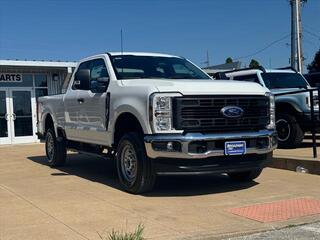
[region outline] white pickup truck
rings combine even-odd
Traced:
[[[277,147],[277,139],[275,127],[274,97],[268,90],[256,83],[213,80],[199,68],[184,58],[170,55],[150,53],[106,53],[81,60],[70,80],[65,94],[42,97],[38,99],[38,135],[44,139],[48,163],[53,167],[65,164],[67,149],[96,154],[115,159],[120,183],[124,190],[133,193],[142,193],[152,189],[157,175],[174,174],[202,174],[227,173],[231,178],[242,181],[252,180],[258,176],[272,156],[272,151]]]

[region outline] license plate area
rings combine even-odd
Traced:
[[[230,142],[225,142],[225,149],[224,151],[225,155],[242,155],[246,154],[246,141],[228,141]]]

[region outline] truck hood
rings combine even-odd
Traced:
[[[305,90],[302,88],[283,88],[279,89],[270,89],[271,93],[276,94],[274,95],[281,93],[288,93],[296,91]],[[309,96],[309,92],[303,92],[301,93],[291,94],[279,96],[276,98],[281,99],[291,97],[296,98],[298,96],[308,97]],[[314,92],[315,97],[316,96],[318,95],[317,92]]]
[[[123,85],[128,87],[139,86],[152,86],[156,88],[160,92],[179,92],[185,95],[210,95],[214,94],[223,95],[262,95],[269,91],[269,90],[256,83],[225,80],[212,80],[210,79],[206,80],[192,79],[188,80],[182,79],[132,79],[128,80],[122,80]]]
[[[295,91],[304,90],[303,88],[281,88],[279,89],[270,89],[270,91],[274,94],[280,93],[291,92]]]

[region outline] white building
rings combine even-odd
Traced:
[[[57,94],[61,93],[62,85],[65,79],[70,77],[76,65],[75,62],[34,61],[5,60],[0,60],[0,144],[31,143],[37,141],[36,130],[36,120],[37,116],[36,109],[36,99],[40,96]]]

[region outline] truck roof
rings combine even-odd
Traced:
[[[111,56],[122,55],[127,55],[142,56],[146,56],[163,57],[176,57],[181,58],[181,57],[173,55],[167,54],[158,53],[146,52],[109,52],[107,53],[111,55]]]
[[[297,73],[293,70],[289,69],[264,69],[264,71],[260,69],[240,69],[238,70],[231,71],[224,73],[227,75],[235,75],[233,76],[242,75],[249,75],[254,74],[258,72],[275,73]]]
[[[100,57],[104,55],[118,56],[123,55],[141,56],[164,57],[170,57],[183,58],[178,56],[173,55],[157,53],[145,52],[105,52],[105,53],[89,56],[80,60],[79,62],[81,62],[94,59]]]

